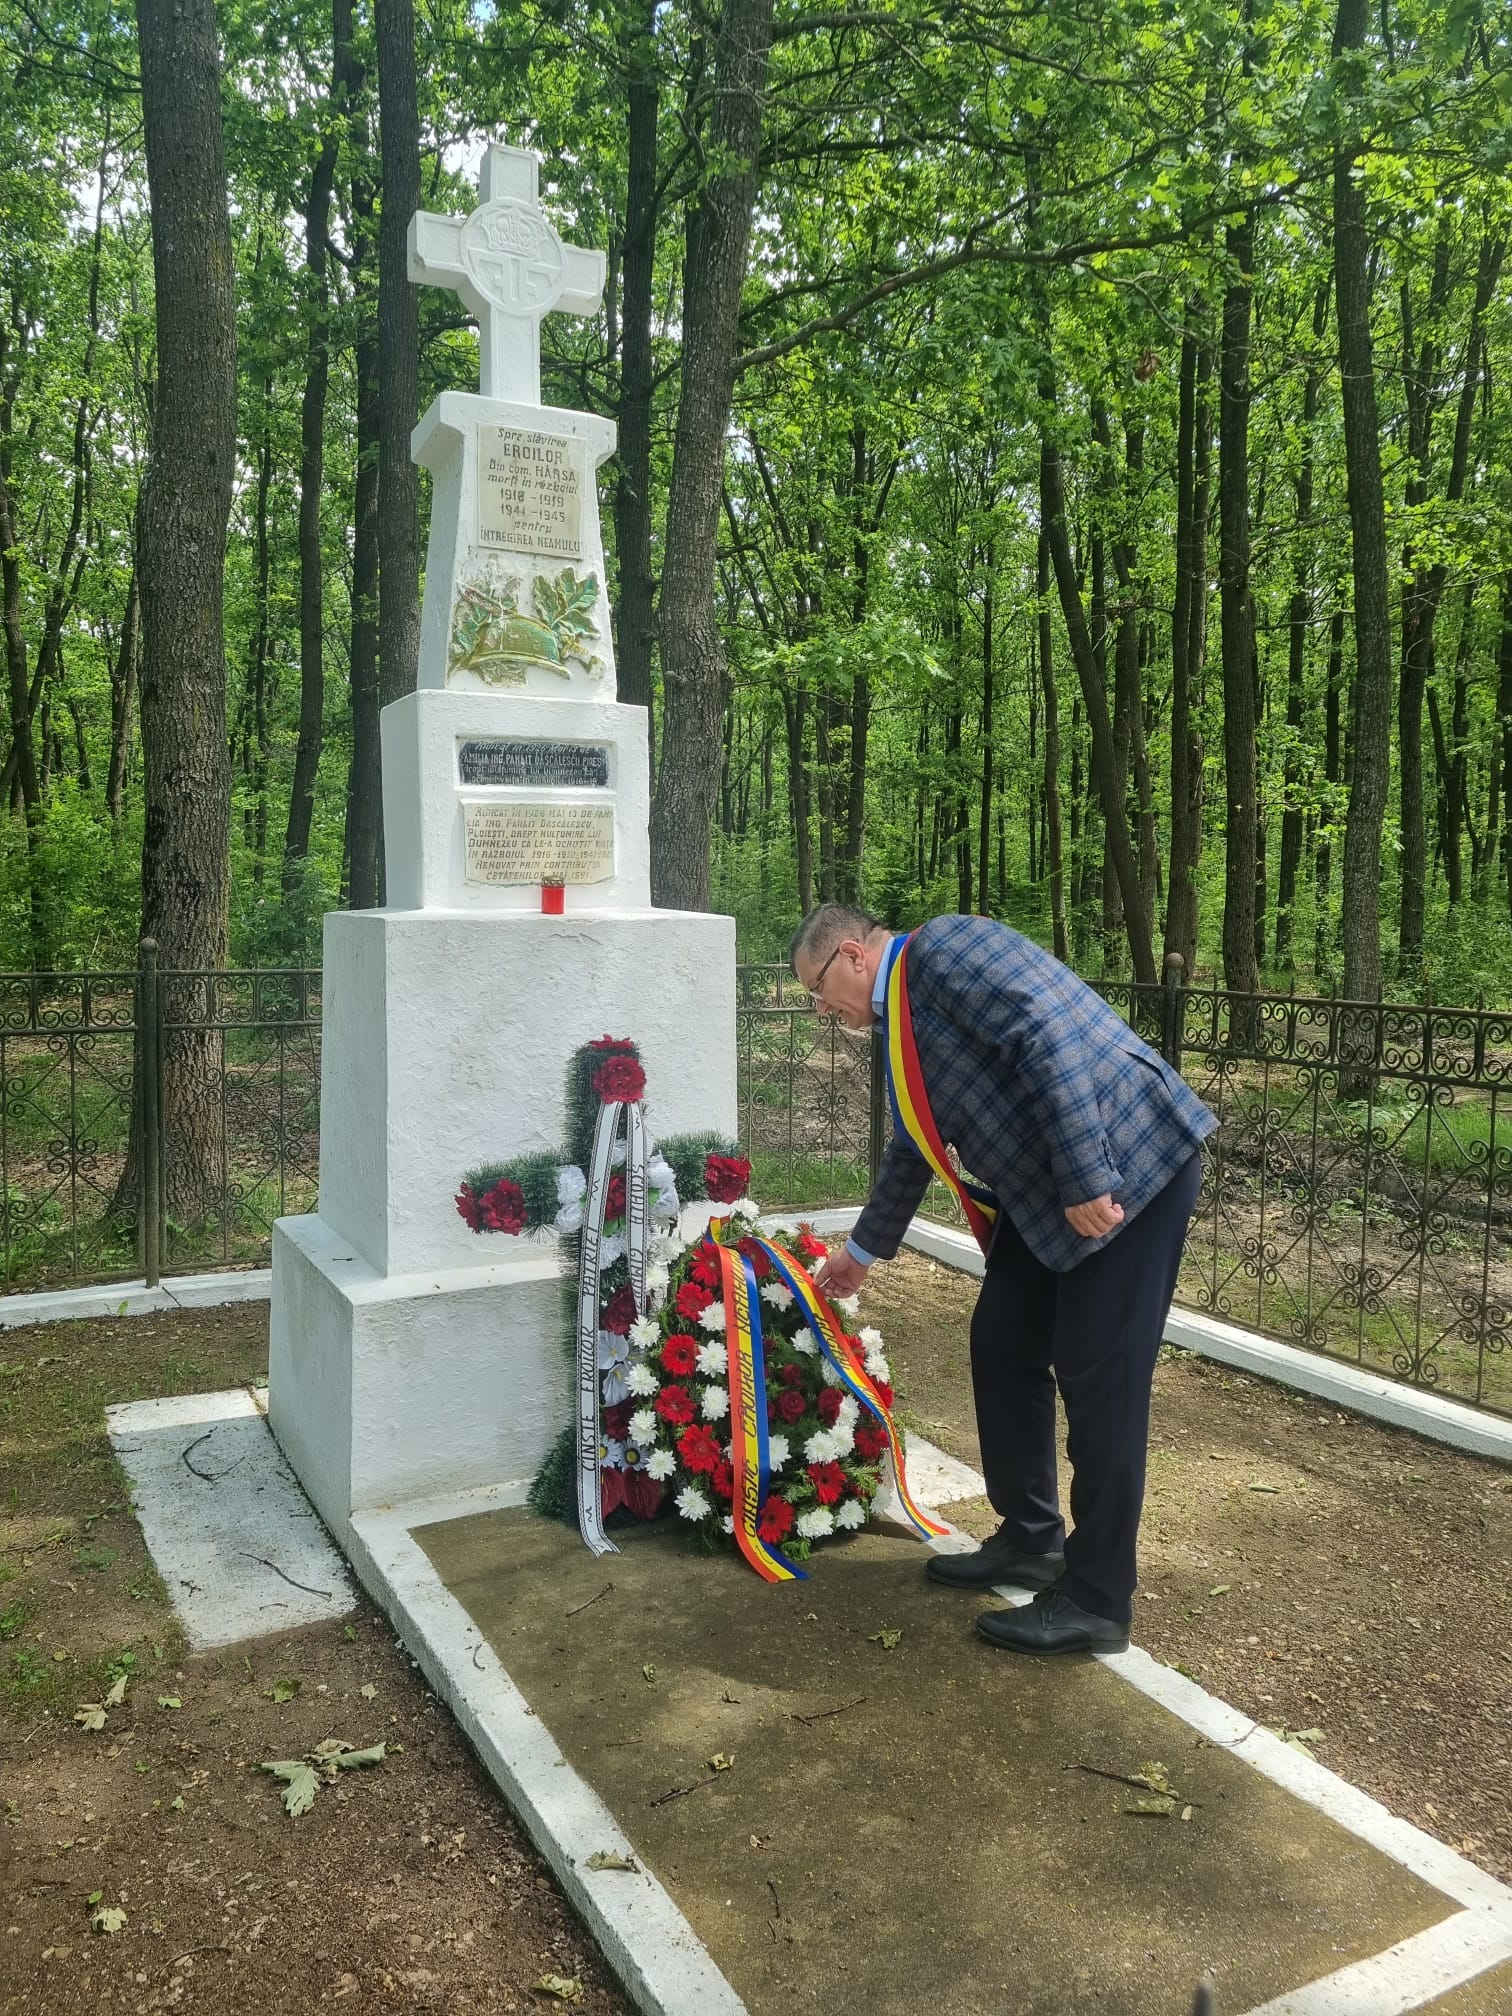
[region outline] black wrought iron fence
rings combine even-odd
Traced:
[[[6,1289],[105,1281],[266,1259],[274,1217],[312,1208],[317,1188],[320,1001],[318,970],[159,972],[149,945],[135,973],[0,974],[0,1264]]]
[[[1178,1292],[1184,1304],[1503,1414],[1512,1415],[1512,1014],[1182,987],[1174,967],[1161,990],[1109,985],[1106,997],[1176,1064],[1224,1123],[1212,1140]],[[0,975],[0,1267],[9,1290],[258,1261],[266,1257],[274,1217],[314,1207],[318,1169],[320,973],[310,969],[158,974],[149,952],[137,972]],[[785,967],[746,965],[737,974],[739,1127],[764,1202],[813,1208],[862,1200],[890,1128],[874,1044],[822,1019]],[[948,1220],[954,1201],[937,1185],[925,1209]]]

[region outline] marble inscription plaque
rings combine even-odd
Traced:
[[[614,867],[614,815],[611,808],[564,803],[465,803],[466,878],[469,883],[502,886],[559,880],[572,884],[590,883],[611,877]]]
[[[482,547],[519,553],[553,555],[572,560],[585,559],[582,524],[585,475],[583,444],[571,437],[486,425],[479,427],[478,542]]]
[[[463,741],[458,749],[459,777],[463,785],[583,787],[606,788],[609,780],[608,748],[601,746],[526,740],[483,739]]]

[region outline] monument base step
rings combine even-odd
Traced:
[[[476,1488],[527,1484],[570,1415],[570,1368],[565,1350],[564,1290],[557,1241],[509,1240],[510,1258],[493,1263],[384,1277],[325,1221],[314,1215],[280,1220],[274,1227],[268,1420],[285,1454],[333,1535],[348,1547],[353,1513]]]

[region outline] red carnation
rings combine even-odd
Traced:
[[[454,1200],[459,1214],[474,1232],[480,1232],[483,1224],[481,1209],[477,1198],[470,1184],[463,1182]]]
[[[721,1444],[709,1428],[700,1424],[687,1427],[678,1439],[678,1449],[682,1460],[688,1469],[696,1474],[709,1474],[721,1460]]]
[[[603,1423],[605,1435],[612,1439],[623,1440],[628,1435],[630,1417],[636,1404],[630,1399],[604,1408]]]
[[[784,1422],[792,1424],[801,1419],[807,1409],[807,1400],[801,1392],[787,1389],[778,1395],[776,1402],[777,1413]]]
[[[663,1485],[643,1468],[638,1467],[623,1472],[625,1503],[635,1516],[644,1520],[653,1519],[660,1508],[663,1496]]]
[[[826,1387],[817,1395],[816,1408],[821,1422],[827,1427],[833,1426],[839,1415],[842,1397],[838,1389]]]
[[[877,1379],[872,1382],[875,1392],[882,1405],[890,1410],[893,1404],[894,1396],[894,1390],[891,1384],[883,1380]]]
[[[624,1217],[626,1202],[626,1181],[622,1171],[616,1171],[610,1177],[606,1190],[605,1209],[606,1220],[611,1221]]]
[[[863,1424],[856,1427],[854,1434],[855,1449],[864,1460],[875,1460],[883,1455],[888,1446],[888,1439],[884,1430],[879,1427],[872,1428]]]
[[[675,1303],[678,1314],[690,1320],[696,1320],[715,1300],[712,1292],[698,1283],[690,1281],[680,1285],[677,1291]]]
[[[803,1367],[796,1363],[790,1363],[781,1367],[777,1376],[783,1386],[795,1388],[804,1384],[805,1375]]]
[[[646,1080],[643,1068],[635,1058],[624,1054],[609,1055],[592,1075],[592,1087],[603,1103],[640,1100],[644,1092]]]
[[[818,1239],[809,1231],[805,1229],[800,1234],[796,1243],[798,1254],[807,1259],[817,1260],[827,1257],[828,1249],[827,1245]]]
[[[636,1318],[634,1298],[627,1282],[616,1291],[604,1308],[601,1317],[601,1324],[604,1329],[616,1335],[626,1336]]]
[[[795,1522],[794,1509],[790,1502],[781,1496],[771,1495],[762,1510],[758,1525],[758,1536],[764,1542],[770,1544],[780,1543],[791,1530]]]
[[[607,1517],[625,1502],[627,1472],[621,1469],[605,1467],[600,1471],[602,1516]]]
[[[481,1198],[481,1212],[484,1225],[489,1229],[517,1236],[526,1224],[526,1204],[521,1186],[509,1179],[500,1177]]]
[[[617,1054],[633,1054],[635,1046],[631,1038],[615,1038],[606,1034],[602,1038],[593,1040],[586,1046],[593,1051],[610,1055]]]
[[[695,1411],[693,1402],[685,1388],[673,1383],[661,1389],[654,1403],[655,1410],[662,1419],[674,1425],[686,1424],[693,1421]]]
[[[705,1169],[705,1189],[708,1200],[724,1203],[734,1202],[745,1194],[751,1171],[749,1160],[712,1153],[707,1157]]]
[[[815,1486],[816,1494],[821,1505],[830,1505],[839,1501],[845,1494],[845,1475],[837,1461],[808,1465],[808,1474]]]
[[[717,1495],[727,1502],[733,1499],[734,1477],[732,1465],[721,1457],[710,1472],[710,1482]]]
[[[668,1337],[660,1354],[660,1362],[666,1372],[678,1378],[687,1377],[695,1371],[697,1357],[697,1341],[691,1336],[679,1333]]]

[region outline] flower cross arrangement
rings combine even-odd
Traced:
[[[633,1042],[606,1037],[576,1053],[568,1070],[569,1154],[528,1156],[471,1171],[457,1194],[457,1210],[478,1233],[547,1230],[579,1241],[579,1419],[547,1457],[530,1495],[536,1510],[576,1515],[590,1547],[613,1551],[602,1524],[614,1515],[645,1521],[671,1511],[714,1546],[730,1540],[767,1580],[794,1579],[815,1542],[865,1524],[890,1450],[903,1508],[920,1532],[940,1532],[908,1498],[884,1341],[874,1328],[849,1335],[806,1271],[828,1250],[806,1225],[798,1228],[791,1250],[762,1234],[747,1189],[751,1165],[730,1143],[706,1134],[652,1142],[640,1116],[646,1076]],[[681,1208],[700,1202],[721,1208],[691,1242],[678,1236]]]

